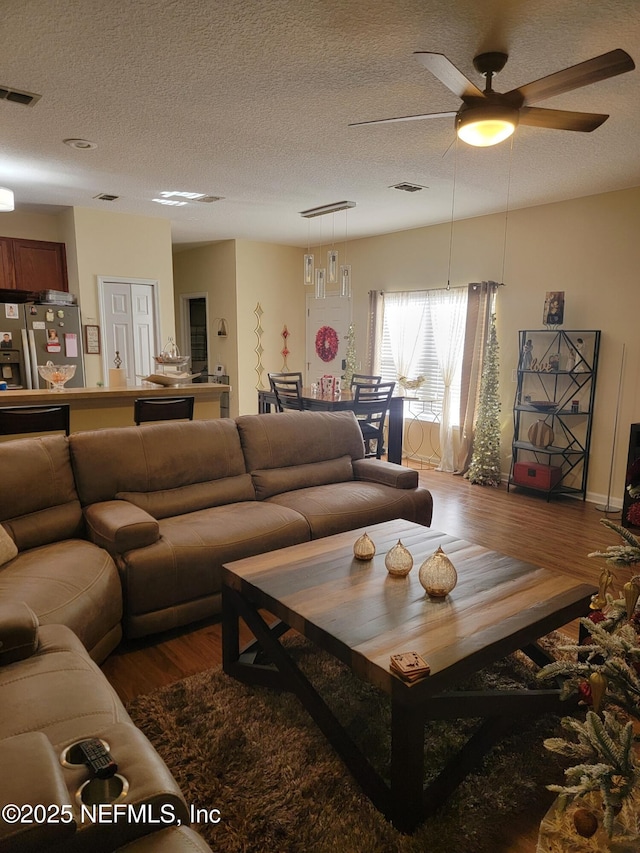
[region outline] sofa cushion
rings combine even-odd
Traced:
[[[57,541],[80,536],[83,531],[83,520],[70,462],[68,440],[66,436],[56,435],[39,438],[24,438],[0,443],[0,470],[2,474],[2,489],[0,493],[0,520],[13,539],[19,551]]]
[[[325,461],[274,469],[253,471],[251,475],[255,489],[256,497],[261,500],[280,493],[314,486],[349,481],[353,479],[353,470],[351,457],[347,455],[338,458]]]
[[[4,527],[0,523],[0,566],[11,560],[17,555],[18,551],[17,547],[12,537],[7,532]]]
[[[141,493],[160,492],[192,484],[238,477],[246,472],[235,421],[228,419],[175,421],[136,427],[125,427],[75,433],[68,438],[78,493],[83,505],[112,500],[120,493],[127,492]]]
[[[266,415],[241,415],[236,421],[247,469],[250,473],[277,468],[283,468],[335,459],[348,455],[352,460],[364,458],[364,445],[361,432],[354,414],[346,412],[287,412],[272,416]]]
[[[122,600],[121,586],[116,566],[107,552],[86,541],[80,540],[65,540],[22,552],[11,562],[0,568],[0,597],[3,601],[26,602],[35,613],[41,624],[61,623],[68,626],[78,636],[93,658],[100,661],[117,645],[121,636]]]
[[[220,612],[221,566],[227,562],[310,540],[310,531],[306,520],[293,509],[254,501],[221,506],[160,520],[160,539],[148,547],[129,552],[118,558],[127,606],[124,630],[129,637],[142,636],[210,617]]]
[[[380,483],[355,481],[347,483],[336,483],[329,486],[319,486],[273,496],[266,501],[294,509],[306,518],[314,539],[385,521],[401,518],[425,525],[430,525],[432,513],[432,497],[428,490],[421,488],[411,490],[394,488]]]
[[[70,629],[62,625],[41,625],[39,629],[39,643],[36,652],[26,659],[0,668],[0,739],[32,731],[39,731],[45,734],[54,746],[65,745],[70,742],[92,736],[110,724],[121,721],[132,723],[119,699],[98,668],[90,659],[80,641]]]
[[[256,499],[251,477],[248,473],[202,483],[195,483],[176,488],[150,492],[117,492],[116,498],[127,501],[144,510],[156,519],[160,519],[219,505]]]

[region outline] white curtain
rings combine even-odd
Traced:
[[[444,385],[444,392],[440,428],[441,462],[436,470],[450,472],[455,471],[451,397],[451,384],[459,369],[463,351],[467,300],[467,288],[455,288],[450,290],[440,289],[426,292],[426,303],[430,313],[435,340],[437,357]]]
[[[417,301],[418,294],[413,292],[384,293],[384,304],[385,320],[390,328],[394,330],[391,340],[392,355],[398,378],[403,377],[414,378],[414,371],[420,351],[418,344],[421,334],[424,334],[423,326],[427,305],[427,293],[422,294],[424,298]]]

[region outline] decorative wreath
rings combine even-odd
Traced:
[[[335,359],[338,353],[339,341],[337,332],[331,326],[323,326],[317,331],[315,342],[315,350],[318,357],[324,362],[329,362]]]

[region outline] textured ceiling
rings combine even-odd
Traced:
[[[624,48],[640,66],[640,2],[636,0],[373,0],[1,0],[0,84],[43,95],[33,108],[0,101],[0,184],[14,188],[18,209],[40,213],[71,205],[171,219],[174,244],[193,244],[236,237],[302,246],[329,237],[373,235],[445,221],[505,210],[539,204],[640,185],[640,88],[637,70],[546,101],[537,106],[609,113],[610,119],[592,134],[520,127],[511,142],[484,151],[454,142],[453,118],[349,129],[349,121],[458,109],[459,100],[413,58],[413,50],[442,52],[482,89],[483,81],[473,69],[472,57],[488,49],[509,52],[507,67],[494,80],[494,89],[505,91],[615,48]],[[162,191],[191,191],[225,197],[221,202],[168,208],[151,201]],[[298,211],[345,198],[357,202],[355,210],[306,221]],[[78,151],[62,144],[70,136],[97,142],[96,150]],[[389,188],[402,180],[428,187],[411,195]],[[111,203],[93,200],[99,192],[120,197]]]

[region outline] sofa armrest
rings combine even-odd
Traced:
[[[375,459],[366,458],[353,461],[354,479],[378,483],[400,489],[413,489],[418,487],[418,471],[401,465]]]
[[[8,664],[29,657],[36,651],[38,644],[38,632],[39,622],[37,616],[26,603],[18,601],[5,601],[0,604],[0,665]]]
[[[153,544],[159,539],[159,525],[157,520],[144,510],[127,501],[121,500],[114,500],[92,504],[85,508],[84,513],[91,541],[108,551],[113,556]]]
[[[0,766],[3,772],[0,777],[0,805],[13,804],[21,811],[23,819],[15,822],[0,821],[0,849],[6,853],[26,853],[44,850],[64,843],[76,830],[76,821],[58,757],[47,737],[42,732],[28,732],[0,741]],[[30,811],[37,806],[46,808],[46,815],[49,819],[42,820],[42,814]]]

